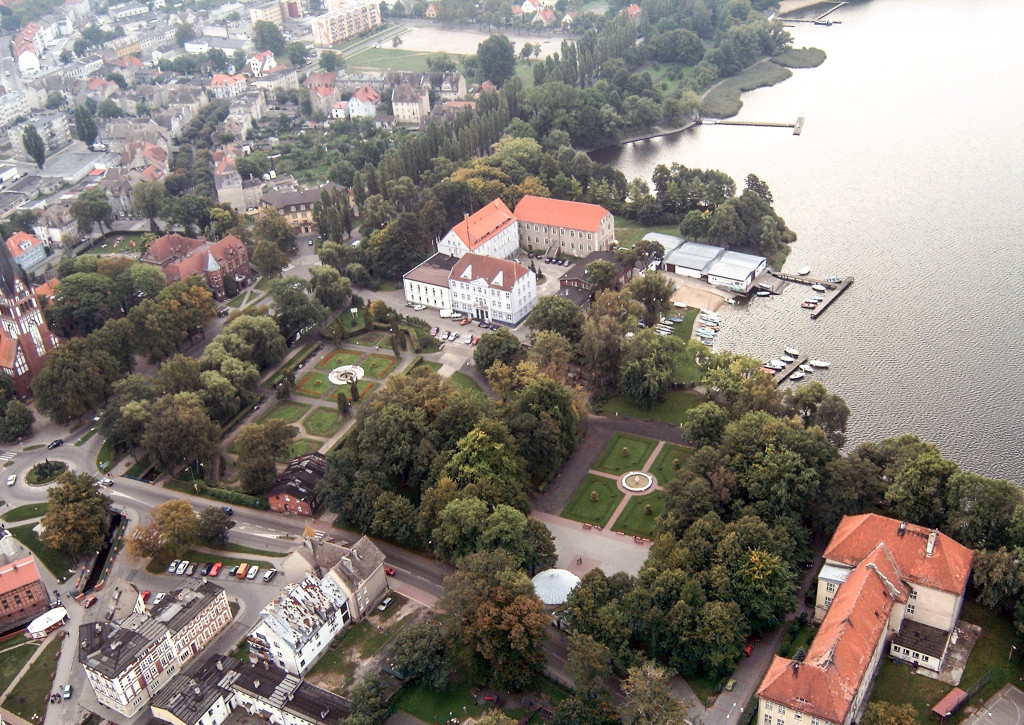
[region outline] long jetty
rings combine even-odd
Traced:
[[[844,1],[840,2],[824,12],[815,19],[817,21],[822,21],[829,15],[835,11],[849,3],[845,0]]]
[[[809,315],[813,321],[823,314],[828,307],[854,283],[854,276],[847,277],[837,283],[808,277],[773,271],[772,276],[785,281],[809,286],[820,285],[828,289],[829,293]]]
[[[811,313],[810,318],[814,320],[824,313],[830,304],[847,290],[853,284],[854,277],[850,276],[845,278],[839,285],[835,287],[832,291]]]
[[[776,383],[781,385],[791,375],[798,369],[800,365],[806,363],[808,359],[808,355],[801,355],[794,362],[789,364],[783,369],[777,372],[773,375],[773,379]]]
[[[702,123],[702,121],[695,120],[689,122],[682,126],[676,128],[665,130],[661,130],[646,134],[630,137],[596,147],[585,149],[584,153],[591,153],[619,146],[623,146],[637,142],[676,135]]]

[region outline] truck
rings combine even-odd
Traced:
[[[439,314],[442,319],[450,319],[456,316],[454,312],[449,308],[439,310]]]

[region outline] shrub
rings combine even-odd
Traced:
[[[644,514],[645,516],[649,516],[653,515],[653,510],[651,505],[649,504],[645,504],[644,509]]]
[[[590,498],[593,503],[597,503],[599,500],[599,495],[597,491],[592,491],[590,497]]]
[[[621,454],[623,458],[629,457],[630,453],[630,450],[628,446],[623,446]]]
[[[254,496],[231,490],[217,487],[212,487],[197,480],[196,485],[198,492],[202,495],[224,502],[256,509],[265,510],[269,509],[269,505],[265,497]]]

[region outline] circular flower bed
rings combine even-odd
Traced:
[[[50,483],[67,470],[67,464],[60,461],[51,461],[47,460],[37,464],[26,474],[26,482],[30,485],[44,485]]]

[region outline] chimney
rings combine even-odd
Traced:
[[[935,543],[937,538],[938,532],[937,530],[932,530],[929,534],[926,549],[926,556],[930,557],[933,555]]]

